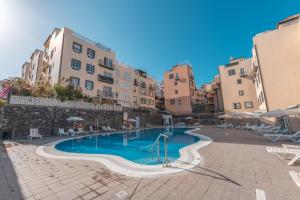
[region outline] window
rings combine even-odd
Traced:
[[[146,104],[147,102],[145,98],[141,98],[141,104]]]
[[[252,101],[246,101],[248,102],[244,102],[245,109],[246,108],[253,108],[253,106]]]
[[[113,76],[113,74],[109,72],[105,71],[104,72],[104,76],[112,78]]]
[[[261,102],[263,103],[265,101],[263,92],[261,90]]]
[[[132,80],[131,79],[131,76],[129,72],[125,72],[124,75],[124,79],[128,81]]]
[[[82,45],[78,43],[74,42],[73,43],[73,51],[77,53],[81,53],[82,51]]]
[[[230,69],[232,70],[228,70],[228,75],[231,76],[235,75],[235,69]]]
[[[87,48],[87,56],[92,59],[96,58],[95,57],[95,51],[89,48]]]
[[[119,85],[119,81],[115,79],[114,78],[114,83],[115,85]]]
[[[78,60],[72,59],[71,62],[71,67],[75,70],[80,70],[81,66],[81,62]]]
[[[241,109],[241,104],[239,103],[233,103],[233,108],[236,109]]]
[[[96,68],[92,65],[88,64],[86,66],[86,72],[90,74],[94,74],[94,69]]]
[[[85,87],[86,89],[91,91],[92,89],[93,91],[94,83],[93,81],[86,80],[85,83]]]
[[[177,85],[177,81],[175,81],[174,84]]]
[[[178,94],[178,90],[175,90],[175,94]]]
[[[242,79],[237,79],[237,84],[242,84]]]
[[[178,99],[178,105],[181,106],[181,99]]]
[[[239,96],[244,96],[244,91],[243,90],[239,90]]]
[[[70,85],[75,86],[79,86],[80,82],[80,79],[76,77],[70,77]]]
[[[245,75],[245,72],[244,68],[240,68],[240,75],[243,76]]]
[[[112,59],[105,57],[104,58],[104,65],[111,68],[113,67],[113,63]]]
[[[178,80],[179,80],[179,76],[177,72],[176,75],[175,79]]]
[[[53,58],[54,50],[53,48],[50,55],[51,60]]]
[[[171,99],[170,102],[171,105],[174,105],[175,103],[175,99]]]
[[[169,76],[169,79],[173,79],[174,77],[173,73],[172,75],[171,73]]]

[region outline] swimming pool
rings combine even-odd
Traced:
[[[191,134],[187,134],[184,132],[192,129],[188,128],[173,128],[170,127],[166,128],[158,128],[146,129],[129,132],[122,132],[105,135],[96,135],[76,138],[63,141],[56,144],[55,148],[60,151],[71,153],[86,154],[103,154],[119,156],[123,158],[138,164],[149,165],[157,165],[162,164],[163,156],[164,155],[163,138],[160,141],[160,149],[161,161],[158,161],[157,156],[157,144],[153,147],[152,145],[160,133],[168,134],[168,158],[171,162],[177,160],[180,156],[180,149],[197,142],[201,139],[200,138]]]

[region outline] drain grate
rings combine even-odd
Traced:
[[[120,199],[128,195],[128,193],[124,190],[120,191],[116,193],[115,192],[115,196],[119,199]]]

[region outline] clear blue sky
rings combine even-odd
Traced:
[[[35,48],[43,48],[42,44],[54,28],[67,26],[79,33],[93,40],[98,41],[114,49],[119,60],[135,67],[143,69],[160,81],[164,71],[178,63],[187,61],[193,65],[196,81],[198,86],[211,80],[217,72],[217,67],[222,64],[227,63],[230,56],[237,57],[251,57],[252,38],[255,34],[270,29],[274,29],[277,22],[286,17],[300,12],[300,1],[292,0],[254,0],[250,1],[240,0],[231,1],[201,0],[196,1],[184,0],[91,0],[82,1],[76,0],[53,0],[49,1],[31,0],[0,0],[0,79],[6,78],[10,76],[19,76],[21,72],[21,65],[28,58]]]

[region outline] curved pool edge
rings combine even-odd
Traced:
[[[202,135],[194,133],[195,131],[199,131],[201,128],[197,128],[190,130],[184,132],[187,134],[189,134],[200,138],[201,139],[197,142],[182,148],[179,151],[180,157],[176,160],[171,163],[171,167],[163,167],[163,165],[144,165],[132,162],[122,157],[113,155],[101,154],[94,155],[90,154],[69,153],[58,150],[55,147],[55,145],[63,141],[69,140],[75,138],[69,138],[60,140],[41,146],[37,147],[36,153],[41,156],[54,159],[61,159],[80,160],[95,161],[100,163],[106,166],[110,170],[117,173],[132,177],[153,177],[177,173],[186,170],[190,169],[200,164],[203,160],[198,150],[206,146],[212,142],[212,139],[207,136]]]

